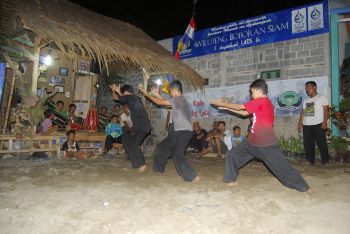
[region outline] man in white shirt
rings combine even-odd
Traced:
[[[313,81],[308,81],[305,85],[306,94],[310,97],[303,101],[303,109],[300,115],[298,126],[298,130],[299,132],[303,131],[303,135],[304,147],[306,154],[306,158],[311,164],[315,164],[315,141],[320,151],[322,164],[325,164],[329,162],[329,156],[327,144],[325,131],[327,128],[327,124],[329,109],[329,103],[327,97],[321,94],[317,94],[317,84]]]

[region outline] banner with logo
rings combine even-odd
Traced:
[[[307,97],[305,90],[305,82],[312,80],[317,83],[317,92],[327,96],[328,78],[329,77],[323,76],[321,77],[317,77],[297,79],[274,81],[268,81],[268,95],[273,104],[275,112],[275,116],[281,116],[300,115],[302,108],[302,103]],[[232,116],[226,111],[222,111],[215,108],[210,105],[210,101],[214,99],[223,98],[228,102],[242,104],[250,101],[249,88],[249,84],[236,86],[219,88],[209,88],[205,89],[205,93],[197,93],[189,92],[184,94],[191,106],[191,115],[193,119],[226,117]]]
[[[184,59],[194,57],[255,46],[309,36],[325,33],[329,31],[328,25],[328,1],[325,1],[267,14],[218,26],[195,32],[193,41],[189,48],[181,51],[180,55],[180,59]],[[176,53],[177,46],[181,36],[173,38],[173,54]]]

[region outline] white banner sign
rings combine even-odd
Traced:
[[[275,112],[275,116],[280,116],[299,115],[302,108],[302,103],[307,97],[305,90],[305,83],[308,81],[315,81],[317,84],[317,92],[326,95],[327,97],[328,77],[323,76],[321,77],[316,77],[308,78],[273,81],[267,81],[269,92],[268,90],[268,95],[274,106]],[[192,110],[192,118],[204,118],[227,117],[231,116],[227,112],[218,110],[210,105],[210,101],[214,99],[224,98],[229,102],[241,104],[250,101],[249,88],[249,84],[236,86],[219,88],[206,88],[204,93],[196,93],[190,92],[184,94],[191,106]]]

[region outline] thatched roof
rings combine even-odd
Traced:
[[[134,26],[99,14],[84,8],[65,0],[1,0],[1,21],[0,26],[2,32],[12,33],[22,29],[26,29],[31,31],[45,41],[52,41],[64,52],[70,56],[76,56],[78,50],[106,65],[111,61],[116,61],[124,63],[128,65],[137,65],[144,68],[149,71],[153,71],[168,72],[174,74],[177,79],[184,81],[196,88],[202,88],[202,80],[201,76],[185,64],[176,60],[172,54],[141,30]]]

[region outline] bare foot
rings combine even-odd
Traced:
[[[229,182],[228,185],[230,187],[234,187],[238,186],[238,182],[236,181],[232,182]]]
[[[142,173],[144,173],[146,170],[147,169],[147,165],[145,165],[147,164],[143,165],[139,168],[139,172]]]
[[[313,192],[311,189],[308,189],[305,193],[306,196],[308,200],[312,200],[311,194],[312,196]]]
[[[200,182],[200,178],[201,177],[197,176],[190,182],[195,183],[196,183]]]

